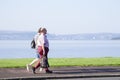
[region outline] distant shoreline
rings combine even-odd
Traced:
[[[88,33],[74,34],[52,34],[48,33],[47,36],[48,34],[48,39],[53,40],[120,40],[120,33]],[[33,32],[31,31],[32,32],[25,31],[27,32],[23,31],[17,31],[19,32],[15,31],[0,31],[0,40],[32,40],[33,38],[36,33],[37,32]]]

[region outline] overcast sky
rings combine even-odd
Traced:
[[[99,33],[103,32],[118,33],[120,32],[120,0],[0,0],[0,30],[7,30],[26,31],[37,31],[39,27],[45,27],[47,28],[49,33],[62,34],[67,34],[86,33]]]

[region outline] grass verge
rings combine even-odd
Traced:
[[[120,58],[117,58],[107,57],[105,58],[49,58],[49,62],[51,67],[55,67],[68,66],[120,66]],[[0,68],[25,68],[26,64],[30,63],[33,59],[34,58],[24,58],[20,59],[0,59]]]

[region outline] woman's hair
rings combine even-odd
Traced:
[[[45,30],[47,31],[46,28],[41,28],[41,32]]]
[[[41,26],[38,30],[38,33],[41,33],[42,28]]]
[[[40,27],[38,31],[38,33],[40,33],[44,31],[47,31],[46,28],[44,28]]]

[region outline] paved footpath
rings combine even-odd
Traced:
[[[49,69],[53,71],[53,73],[51,74],[47,74],[39,72],[39,71],[38,69],[36,74],[34,74],[31,72],[27,72],[25,68],[0,68],[0,80],[34,80],[49,79],[63,79],[78,78],[91,78],[95,77],[93,78],[98,77],[120,77],[120,67],[53,67]]]

